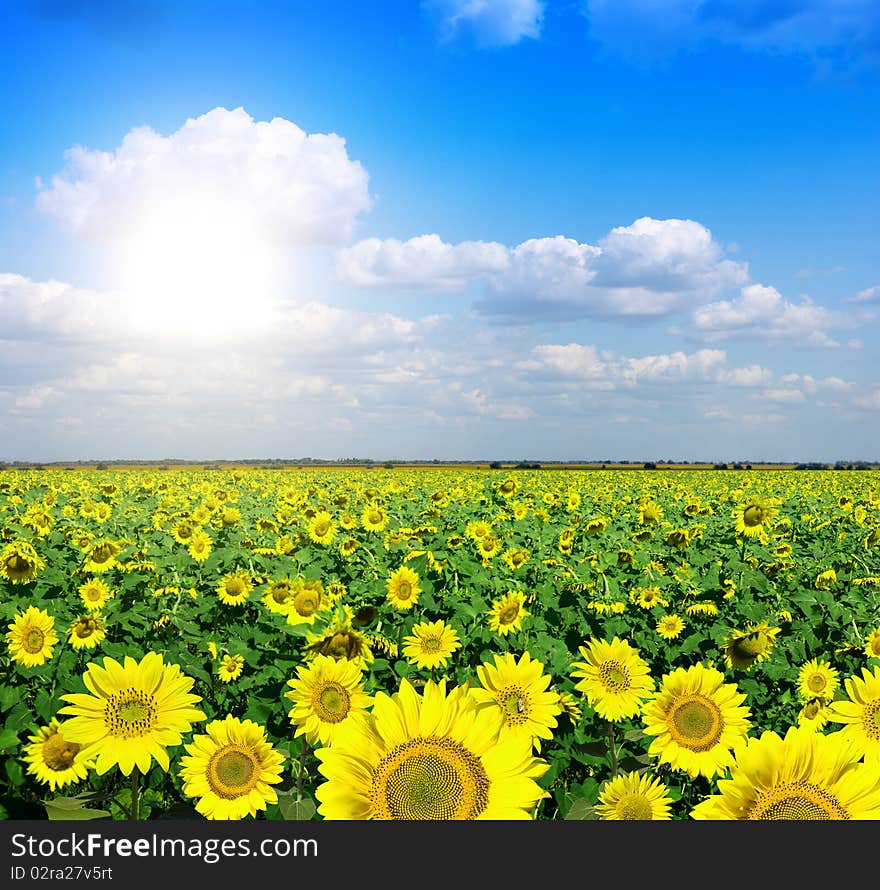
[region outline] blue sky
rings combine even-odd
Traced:
[[[880,303],[876,209],[880,200],[880,8],[866,0],[437,0],[423,3],[136,2],[13,0],[0,8],[0,73],[11,88],[0,94],[0,460],[340,457],[486,459],[878,460],[880,372],[874,356]]]

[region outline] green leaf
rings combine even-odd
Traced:
[[[17,747],[19,743],[19,739],[17,733],[7,727],[0,731],[0,752],[5,751],[8,749]]]
[[[585,798],[576,798],[569,808],[564,818],[568,821],[577,820],[596,820],[597,818],[594,808]]]
[[[313,819],[317,811],[316,805],[313,799],[308,796],[298,800],[292,795],[279,795],[279,809],[284,820],[291,821],[308,821]]]
[[[74,797],[58,797],[51,800],[42,801],[49,820],[89,820],[108,817],[112,814],[108,811],[99,809],[90,809],[85,806],[91,797],[87,794],[81,794]]]

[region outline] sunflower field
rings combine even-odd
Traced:
[[[535,819],[539,820],[880,819],[880,475],[877,471],[377,468],[185,468],[0,470],[0,608],[5,633],[0,651],[0,806],[5,819]]]

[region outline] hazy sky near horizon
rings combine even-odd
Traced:
[[[433,0],[384,3],[166,0],[5,0],[0,12],[0,291],[0,460],[320,458],[416,459],[877,461],[880,438],[880,6],[873,0]]]

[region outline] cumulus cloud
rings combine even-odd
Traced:
[[[468,36],[483,46],[501,46],[514,44],[525,38],[538,38],[542,27],[545,3],[541,0],[423,0],[422,6],[425,13],[436,22],[442,39],[449,40],[459,36]]]
[[[847,299],[846,302],[863,303],[869,303],[880,302],[880,286],[872,286],[861,290],[853,296]]]
[[[471,280],[502,269],[509,263],[507,248],[496,242],[467,241],[454,245],[446,243],[436,234],[428,234],[407,240],[368,238],[337,252],[337,274],[342,282],[364,288],[451,290],[460,290]]]
[[[833,347],[839,345],[824,330],[840,322],[829,310],[807,299],[797,304],[784,299],[775,288],[758,284],[742,287],[739,298],[709,303],[698,307],[692,313],[692,327],[689,332],[692,337],[708,342],[717,342],[730,339],[752,339],[776,341],[789,341],[808,346]]]
[[[748,50],[808,56],[823,64],[846,68],[877,64],[880,60],[880,7],[872,0],[587,0],[585,7],[591,37],[610,51],[631,59],[655,60],[683,49],[697,48],[710,42],[739,46]]]
[[[561,236],[530,239],[510,249],[496,242],[465,242],[455,245],[445,243],[436,235],[421,236],[407,241],[367,239],[337,253],[337,271],[342,281],[359,287],[382,288],[461,289],[469,281],[482,280],[486,291],[474,307],[479,315],[519,318],[566,319],[587,317],[658,316],[743,283],[748,279],[747,265],[724,258],[722,250],[706,227],[692,220],[640,218],[631,225],[614,228],[594,245]]]
[[[345,140],[337,134],[307,133],[293,123],[278,116],[270,121],[256,121],[241,107],[231,110],[219,107],[189,121],[166,137],[146,125],[132,129],[112,152],[76,146],[65,151],[65,167],[46,184],[38,180],[37,209],[61,221],[78,238],[105,240],[134,237],[146,227],[185,223],[195,229],[202,225],[217,226],[218,219],[263,241],[280,244],[342,244],[351,238],[358,215],[370,207],[367,173],[360,163],[348,157]]]

